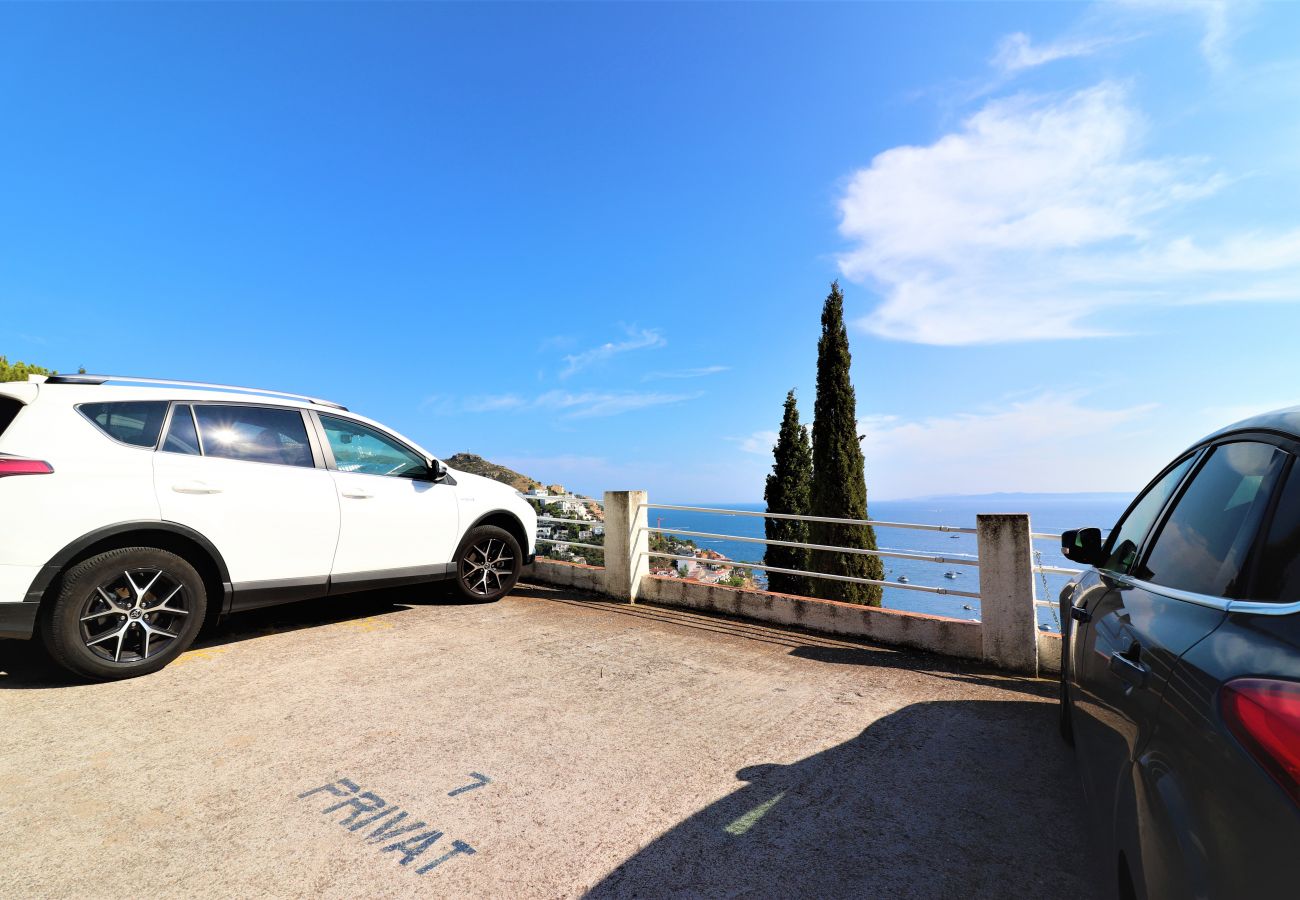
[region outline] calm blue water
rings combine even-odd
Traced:
[[[1054,533],[1082,526],[1096,526],[1106,529],[1113,525],[1129,501],[1121,495],[1082,495],[1078,498],[999,496],[974,498],[949,497],[928,501],[873,501],[870,505],[870,518],[882,521],[975,527],[977,513],[1029,512],[1032,531]],[[876,527],[879,548],[906,550],[949,556],[976,556],[976,535]],[[763,519],[754,517],[653,509],[649,510],[650,524],[666,528],[763,538]],[[952,588],[979,593],[979,570],[975,567],[883,558],[888,581],[906,574],[910,584]],[[979,600],[886,587],[884,594],[885,607],[959,618],[979,619]],[[702,549],[712,549],[736,561],[761,562],[765,545],[726,540],[691,538]],[[1057,540],[1034,540],[1042,564],[1077,568],[1060,554]],[[1036,577],[1037,598],[1055,601],[1068,576],[1040,575]],[[682,503],[686,505],[764,511],[763,504]],[[1055,608],[1039,607],[1039,621],[1053,630],[1059,630]],[[944,578],[946,570],[959,573],[956,579]]]

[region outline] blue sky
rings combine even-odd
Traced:
[[[810,418],[820,303],[834,277],[844,285],[872,497],[999,491],[1132,490],[1199,435],[1252,411],[1300,402],[1300,5],[1154,1],[1092,4],[38,5],[0,7],[0,353],[57,367],[279,387],[336,398],[447,455],[464,449],[582,491],[646,487],[660,500],[758,500],[785,391],[797,387]]]

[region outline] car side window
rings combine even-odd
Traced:
[[[168,405],[165,401],[113,402],[82,403],[76,408],[105,434],[119,442],[138,447],[152,448],[156,446]]]
[[[171,423],[161,449],[166,452],[193,455],[200,455],[200,447],[191,407],[186,404],[179,404],[174,407]]]
[[[356,422],[327,415],[319,415],[339,471],[410,478],[422,476],[428,472],[427,462],[420,456],[378,431]]]
[[[1247,555],[1257,533],[1286,454],[1269,444],[1242,441],[1216,446],[1179,499],[1157,535],[1137,576],[1158,585],[1216,597],[1230,597],[1237,591]]]
[[[1278,498],[1273,517],[1260,550],[1255,573],[1255,581],[1248,600],[1284,602],[1300,601],[1300,468],[1293,464]]]
[[[1126,574],[1130,571],[1143,540],[1154,524],[1157,517],[1182,480],[1195,459],[1193,455],[1186,458],[1153,484],[1131,508],[1112,532],[1106,561],[1099,568]]]
[[[314,462],[302,414],[296,409],[250,406],[206,404],[195,404],[194,410],[205,456],[301,467],[314,467]]]

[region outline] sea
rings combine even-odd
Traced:
[[[1057,534],[1075,527],[1098,527],[1107,530],[1114,525],[1133,495],[1114,493],[1080,494],[993,494],[869,502],[869,516],[872,520],[974,528],[978,513],[1029,513],[1032,532]],[[887,581],[894,582],[905,576],[910,584],[979,592],[979,568],[952,563],[883,558]],[[661,528],[762,538],[764,534],[763,518],[747,516],[662,509],[650,507],[650,524]],[[879,549],[910,551],[960,558],[976,558],[976,536],[876,526]],[[883,592],[884,607],[975,621],[980,618],[980,600],[888,587]],[[1039,627],[1059,633],[1060,623],[1055,602],[1070,576],[1041,573],[1035,575],[1036,598],[1054,603],[1037,607]],[[761,562],[766,545],[740,541],[682,536],[695,542],[700,549],[710,549],[739,562]],[[1041,565],[1079,568],[1061,555],[1058,539],[1035,539],[1032,546]],[[764,504],[682,502],[676,505],[763,512]],[[955,578],[945,578],[946,571],[955,573]],[[763,574],[756,569],[755,574],[762,582]]]

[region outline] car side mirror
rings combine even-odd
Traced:
[[[1062,554],[1071,561],[1085,565],[1100,565],[1104,560],[1102,546],[1101,532],[1099,528],[1083,528],[1064,532],[1061,537],[1061,544]]]
[[[437,459],[431,460],[430,475],[430,480],[435,483],[441,483],[446,479],[447,473],[446,467]]]

